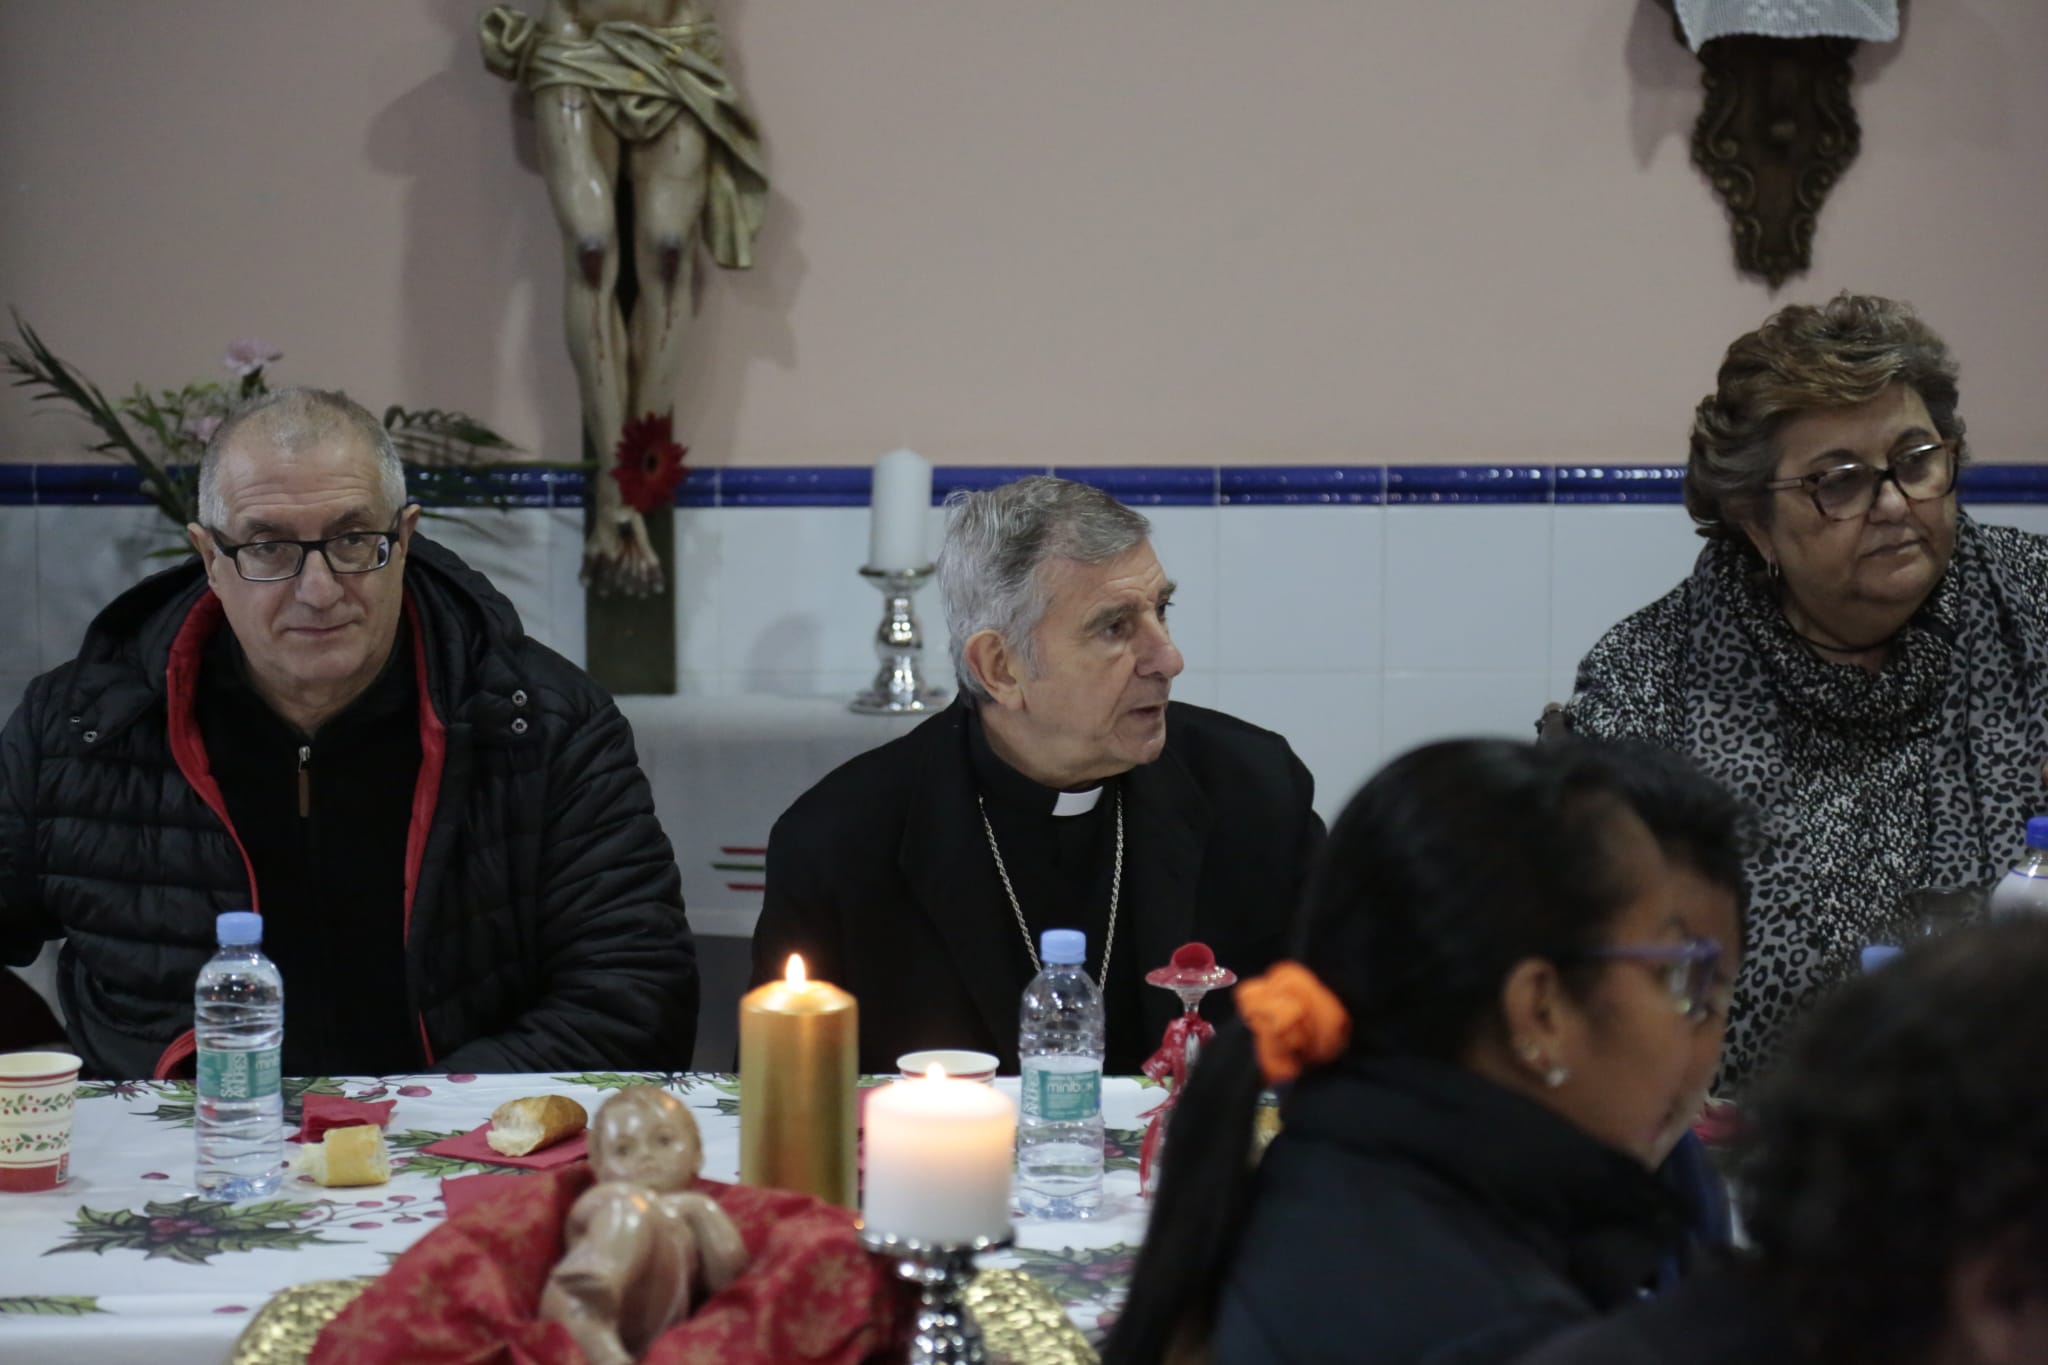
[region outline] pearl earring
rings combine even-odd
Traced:
[[[1555,1089],[1560,1087],[1570,1078],[1568,1069],[1560,1065],[1554,1065],[1547,1068],[1543,1074],[1544,1083],[1548,1088]]]

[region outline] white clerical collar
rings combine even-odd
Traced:
[[[1103,791],[1102,785],[1078,792],[1062,791],[1058,793],[1052,814],[1057,817],[1070,817],[1089,813],[1097,806]]]

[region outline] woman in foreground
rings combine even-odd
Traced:
[[[1653,1303],[1553,1341],[1527,1365],[2034,1365],[2048,1360],[2048,1106],[2041,1101],[2048,1054],[2048,919],[2028,917],[1961,929],[1841,988],[1803,1026],[1750,1111],[1740,1183],[1752,1250]]]
[[[1718,1059],[1727,993],[1741,953],[1744,907],[1737,807],[1679,759],[1649,749],[1458,740],[1417,749],[1383,769],[1353,800],[1332,830],[1297,927],[1298,958],[1237,989],[1240,1014],[1204,1052],[1167,1135],[1164,1180],[1128,1303],[1105,1348],[1107,1362],[1472,1362],[1509,1360],[1557,1331],[1634,1299],[1681,1237],[1687,1213],[1652,1173],[1694,1118]],[[1260,1089],[1287,1083],[1282,1131],[1255,1166],[1248,1153]]]

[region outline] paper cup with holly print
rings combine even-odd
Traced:
[[[54,1189],[68,1178],[72,1122],[80,1059],[68,1053],[44,1051],[0,1054],[0,1191],[36,1191]]]

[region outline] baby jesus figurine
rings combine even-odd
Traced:
[[[695,1306],[733,1281],[746,1267],[750,1256],[736,1226],[713,1200],[694,1188],[701,1165],[701,1139],[696,1122],[679,1099],[654,1086],[634,1086],[620,1091],[600,1108],[590,1130],[589,1161],[598,1181],[577,1199],[564,1226],[566,1252],[550,1274],[540,1305],[540,1316],[562,1322],[592,1365],[625,1365],[638,1360],[664,1331],[688,1316]]]

